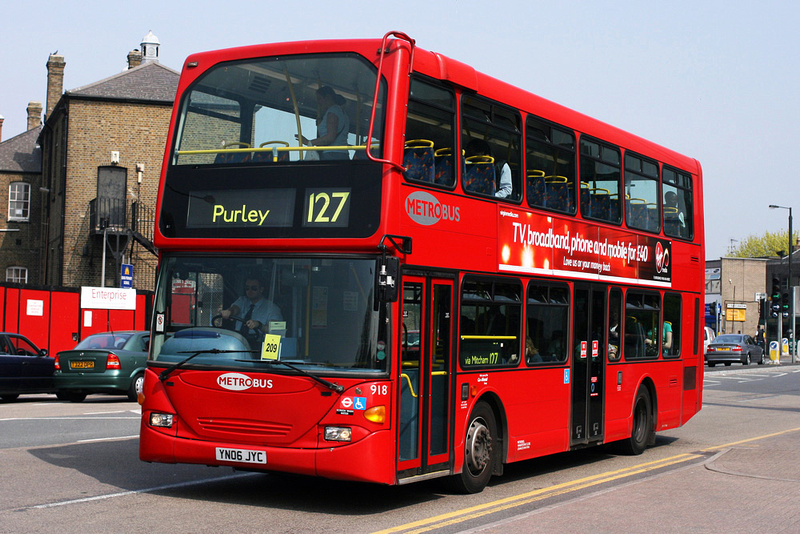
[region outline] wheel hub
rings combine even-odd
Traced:
[[[491,458],[492,442],[491,434],[484,420],[479,418],[473,421],[467,433],[465,448],[466,462],[470,472],[476,475],[481,473],[487,466]]]

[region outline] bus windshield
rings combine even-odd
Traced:
[[[286,362],[332,372],[363,373],[380,373],[387,369],[387,333],[385,305],[374,311],[374,281],[376,260],[372,258],[285,258],[258,256],[171,256],[163,259],[156,291],[154,314],[156,318],[152,346],[151,359],[175,364],[192,356],[187,366],[202,366],[254,368],[269,360]]]
[[[372,146],[373,154],[379,155],[383,104],[379,98],[372,141],[367,140],[376,84],[376,69],[362,57],[354,54],[322,54],[251,59],[242,61],[221,63],[202,75],[182,97],[177,125],[177,135],[171,165],[238,164],[276,162],[366,159],[365,151],[368,144]]]

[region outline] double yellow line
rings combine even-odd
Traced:
[[[598,485],[653,471],[678,464],[709,457],[709,454],[733,447],[786,434],[800,431],[798,427],[725,444],[706,448],[698,453],[687,453],[583,478],[548,487],[432,517],[379,531],[374,534],[384,534],[401,532],[405,534],[420,533],[460,523],[505,510]]]
[[[470,520],[505,510],[590,487],[667,467],[705,457],[703,454],[687,453],[614,471],[591,476],[563,483],[468,508],[463,509],[405,524],[376,532],[375,534],[384,534],[402,532],[408,534],[425,532]]]

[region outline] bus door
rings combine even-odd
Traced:
[[[605,353],[607,345],[605,319],[605,290],[604,286],[575,283],[575,288],[573,316],[572,396],[571,447],[602,441],[604,434],[603,424],[605,361]]]
[[[397,468],[399,481],[449,469],[450,459],[449,437],[451,433],[452,371],[452,317],[454,286],[453,280],[415,276],[403,276],[401,321],[399,348],[399,392],[398,457]]]

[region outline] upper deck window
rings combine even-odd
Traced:
[[[664,167],[662,175],[664,233],[668,236],[686,239],[692,239],[693,233],[692,181],[690,176],[686,173],[672,169],[668,167]]]
[[[575,143],[575,137],[572,132],[558,128],[528,115],[526,127],[526,190],[529,205],[574,214],[576,209]]]
[[[521,196],[521,120],[517,112],[490,101],[466,94],[462,101],[462,143],[463,153],[462,184],[466,192],[511,200],[519,200]]]
[[[230,164],[355,159],[366,159],[366,145],[372,145],[373,154],[381,155],[380,143],[383,131],[383,94],[379,100],[372,140],[367,139],[375,86],[375,68],[363,58],[354,54],[329,54],[262,58],[219,64],[201,76],[182,98],[172,163],[176,165]]]
[[[658,195],[658,166],[657,162],[626,152],[625,159],[625,217],[629,227],[641,229],[656,233],[658,232],[660,223]]]
[[[621,223],[620,181],[621,175],[619,149],[590,139],[581,138],[580,143],[580,201],[582,214],[586,217],[614,223]]]
[[[455,164],[455,98],[452,91],[417,79],[412,79],[409,97],[404,158],[405,177],[409,180],[441,185],[450,188],[454,186],[456,177]]]

